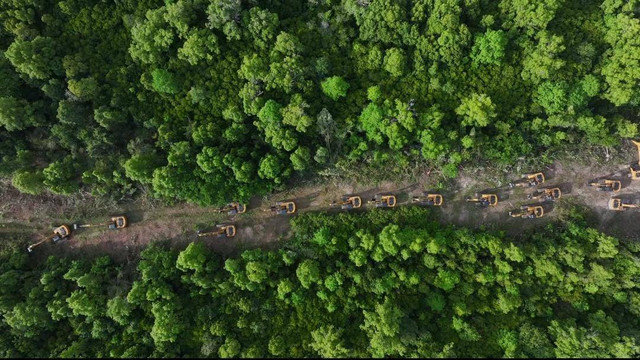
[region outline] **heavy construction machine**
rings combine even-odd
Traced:
[[[629,208],[640,208],[640,205],[632,202],[633,201],[628,199],[612,198],[609,202],[609,209],[612,210],[619,211],[623,211]]]
[[[61,225],[53,230],[53,234],[49,236],[44,238],[36,243],[28,246],[27,248],[28,252],[32,252],[34,248],[50,240],[56,243],[61,240],[69,236],[71,232],[67,225]]]
[[[514,187],[530,187],[535,186],[541,184],[545,182],[545,175],[541,172],[537,172],[539,173],[534,173],[526,174],[520,179],[516,181],[509,184],[509,187],[513,188]]]
[[[362,200],[360,196],[346,194],[341,197],[341,201],[334,201],[329,204],[330,207],[340,206],[341,209],[345,210],[349,210],[362,207]]]
[[[622,186],[621,181],[617,180],[607,179],[597,181],[588,183],[590,187],[596,187],[598,191],[613,192],[618,192],[621,190]]]
[[[548,201],[553,201],[559,199],[562,195],[560,188],[546,188],[537,190],[532,194],[527,195],[527,199],[538,200],[545,202]]]
[[[637,147],[638,153],[638,162],[631,165],[630,168],[631,179],[634,180],[640,179],[640,142],[638,141],[632,140],[632,143]]]
[[[213,236],[218,238],[224,236],[227,238],[233,238],[236,234],[236,229],[235,225],[231,224],[217,224],[215,231],[206,232],[199,230],[196,233],[198,237]]]
[[[270,207],[269,209],[264,211],[270,211],[278,215],[291,214],[295,213],[296,209],[296,205],[295,202],[291,201],[278,201],[275,205]]]
[[[380,208],[395,207],[397,203],[397,200],[395,195],[391,194],[383,194],[379,193],[381,194],[376,194],[374,198],[367,202],[370,204],[374,204],[376,208]]]
[[[124,228],[129,224],[126,217],[122,215],[113,217],[108,221],[100,223],[88,224],[79,224],[77,223],[73,224],[73,229],[76,230],[80,228],[87,228],[94,227],[107,226],[111,230],[118,230]]]
[[[525,219],[533,219],[542,217],[544,214],[544,210],[542,206],[536,205],[522,205],[520,210],[512,211],[508,212],[511,217],[517,217]]]
[[[241,214],[246,212],[246,205],[242,204],[238,202],[231,202],[226,205],[215,210],[215,212],[221,212],[219,213],[227,212],[227,214],[231,216],[232,215]]]
[[[466,198],[466,201],[474,203],[481,207],[485,207],[494,206],[498,204],[498,196],[495,194],[477,194],[473,197]]]
[[[443,206],[443,197],[441,194],[437,194],[433,193],[423,192],[423,194],[418,196],[414,196],[412,199],[412,203],[417,204],[423,206]]]

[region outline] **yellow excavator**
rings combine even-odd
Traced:
[[[637,147],[638,153],[638,162],[631,165],[630,168],[631,179],[634,180],[640,179],[640,142],[638,141],[632,140],[632,143]]]
[[[618,192],[621,190],[622,186],[621,181],[617,180],[609,179],[604,179],[599,181],[591,182],[590,181],[589,186],[598,188],[597,189],[597,190],[607,192]]]
[[[559,199],[562,195],[560,188],[550,188],[538,189],[532,194],[527,195],[527,199],[537,200],[544,201],[553,201]]]
[[[485,208],[483,207],[496,206],[498,203],[498,196],[495,194],[476,194],[475,197],[470,197],[465,199],[467,200],[465,201],[474,203],[479,206]]]
[[[539,173],[534,173],[526,174],[520,179],[516,181],[509,184],[509,187],[513,188],[514,187],[529,187],[536,186],[545,182],[545,175],[541,172],[537,172]]]
[[[381,194],[376,194],[374,198],[367,202],[370,204],[374,204],[376,208],[378,208],[395,207],[397,203],[397,200],[395,195],[391,194],[383,194],[379,193]]]
[[[80,228],[86,228],[103,226],[107,226],[111,230],[118,230],[127,227],[128,223],[127,218],[122,215],[113,217],[108,221],[100,223],[88,224],[76,224],[78,223],[73,224],[73,229],[76,230]]]
[[[341,197],[341,201],[334,201],[329,204],[330,207],[340,206],[344,210],[349,210],[362,207],[362,200],[360,196],[346,194]]]
[[[53,230],[53,234],[41,240],[34,244],[28,246],[27,248],[28,252],[32,252],[34,248],[50,240],[56,243],[61,240],[68,237],[71,232],[67,225],[61,225]]]
[[[612,210],[619,211],[623,211],[629,208],[639,208],[640,206],[639,204],[634,203],[630,200],[627,199],[613,198],[609,200],[609,209]]]
[[[414,196],[411,202],[422,206],[443,206],[443,197],[441,194],[437,194],[433,193],[423,192],[423,194],[418,196]]]
[[[278,201],[275,205],[264,211],[269,211],[274,213],[278,215],[291,214],[295,213],[296,211],[296,206],[295,202],[291,201]]]
[[[226,205],[215,210],[213,211],[222,213],[226,211],[228,215],[232,215],[241,214],[246,212],[246,205],[242,204],[238,202],[231,202]]]
[[[508,214],[512,217],[517,217],[525,219],[530,219],[539,218],[544,215],[544,210],[542,206],[536,205],[522,205],[520,209],[521,210],[511,211]]]
[[[233,238],[236,234],[236,229],[235,225],[231,224],[216,224],[216,230],[208,232],[204,232],[200,230],[196,232],[198,237],[212,236],[219,237],[217,238],[224,236],[228,238]]]

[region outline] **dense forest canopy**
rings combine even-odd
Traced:
[[[0,7],[0,175],[11,176],[14,187],[35,195],[46,190],[65,195],[83,189],[117,198],[131,195],[143,185],[159,197],[213,205],[232,198],[243,199],[281,187],[292,175],[353,168],[349,163],[400,169],[417,160],[433,163],[447,176],[455,176],[461,162],[479,158],[508,163],[519,157],[582,142],[610,146],[637,134],[637,114],[640,109],[640,0],[306,0],[118,0],[1,0]]]
[[[52,256],[41,265],[28,260],[23,250],[0,254],[0,355],[4,357],[199,357],[261,357],[265,356],[298,357],[373,357],[392,356],[419,357],[636,357],[640,355],[640,247],[636,242],[628,245],[587,227],[579,216],[562,225],[557,223],[517,240],[498,233],[444,227],[432,221],[429,211],[416,207],[405,207],[392,211],[375,210],[361,214],[304,214],[293,219],[294,239],[279,250],[249,250],[236,257],[223,258],[207,250],[203,242],[194,242],[181,252],[153,244],[142,252],[137,264],[116,264],[107,257],[74,260]]]

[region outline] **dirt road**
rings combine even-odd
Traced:
[[[357,193],[366,201],[379,192],[392,192],[396,194],[399,206],[410,206],[411,196],[426,190],[435,190],[444,195],[445,205],[438,209],[440,222],[475,228],[484,228],[502,230],[511,235],[516,236],[565,216],[571,205],[582,205],[591,209],[598,223],[592,224],[602,231],[635,241],[640,227],[640,211],[631,210],[616,212],[607,209],[607,203],[612,195],[587,186],[587,182],[595,178],[606,177],[621,179],[624,188],[614,196],[640,200],[640,180],[632,181],[628,176],[628,164],[635,160],[636,153],[627,146],[609,158],[594,158],[592,164],[588,156],[565,155],[548,166],[536,169],[524,168],[517,172],[478,167],[462,169],[457,179],[443,183],[443,178],[435,173],[426,171],[411,179],[367,184],[354,184],[341,180],[322,179],[314,183],[301,184],[289,190],[264,197],[256,197],[249,202],[247,213],[232,217],[212,212],[213,208],[184,204],[167,206],[145,197],[120,205],[80,194],[72,197],[46,195],[34,197],[20,194],[7,183],[0,184],[0,239],[27,238],[33,242],[60,223],[71,224],[77,220],[100,221],[112,215],[127,214],[131,226],[118,232],[99,229],[84,229],[75,232],[70,239],[53,246],[45,245],[37,249],[38,257],[54,253],[67,253],[87,255],[108,253],[121,260],[135,257],[141,248],[152,241],[167,240],[180,249],[193,241],[203,241],[216,251],[226,254],[257,247],[272,247],[288,236],[290,215],[276,216],[264,211],[276,200],[296,200],[299,213],[329,210],[328,203],[346,193]],[[526,171],[543,171],[548,179],[542,186],[559,186],[564,194],[558,202],[546,205],[544,218],[529,220],[509,218],[508,211],[533,202],[525,197],[536,189],[509,189],[508,182],[518,179]],[[232,239],[197,238],[194,231],[199,228],[210,228],[220,222],[231,222],[237,225],[238,234]],[[465,197],[484,191],[497,193],[500,200],[498,206],[487,209],[478,208],[464,201]]]

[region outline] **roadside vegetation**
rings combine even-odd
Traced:
[[[497,232],[474,231],[436,224],[428,210],[415,207],[404,207],[391,211],[375,210],[359,214],[302,214],[292,220],[294,237],[278,250],[249,250],[235,257],[224,258],[207,250],[202,242],[194,242],[180,252],[155,243],[142,252],[138,261],[120,265],[105,257],[73,259],[53,256],[39,264],[29,261],[23,250],[4,251],[0,257],[0,350],[3,357],[235,357],[281,356],[364,357],[401,356],[410,357],[635,357],[640,355],[640,295],[637,279],[640,274],[637,243],[625,243],[591,229],[577,212],[564,224],[553,224],[516,239]]]
[[[519,158],[551,153],[570,144],[616,145],[623,138],[636,137],[639,102],[640,22],[637,15],[638,1],[516,0],[476,0],[274,1],[206,0],[86,1],[20,0],[0,3],[0,175],[11,178],[14,186],[27,194],[71,194],[83,190],[115,199],[129,198],[144,190],[164,199],[184,200],[202,205],[219,204],[285,188],[295,174],[306,176],[352,173],[363,163],[385,174],[402,174],[417,163],[427,164],[446,177],[454,177],[461,163],[482,160],[510,164]]]

